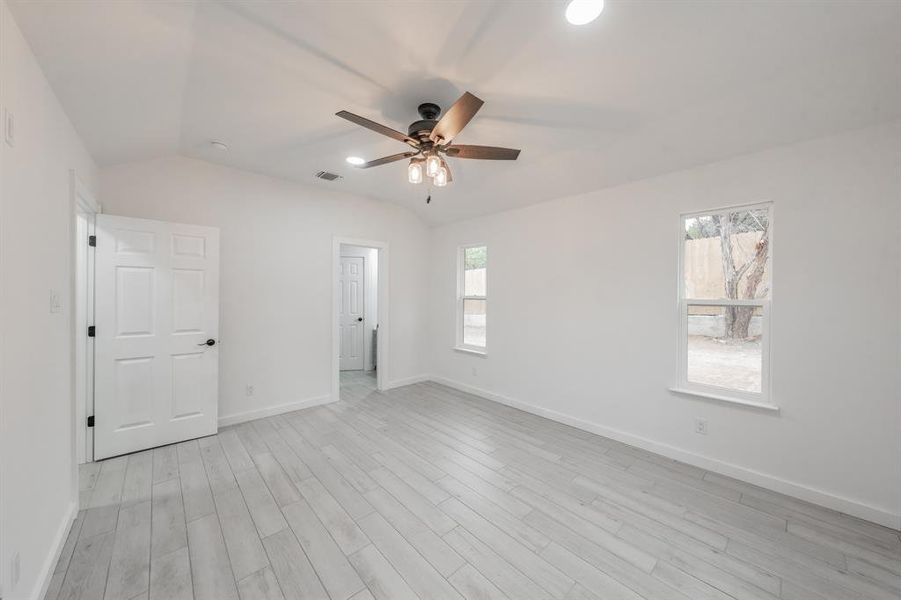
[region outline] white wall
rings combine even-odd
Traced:
[[[439,379],[481,391],[645,447],[901,528],[901,267],[901,122],[763,152],[614,188],[437,228],[432,243],[431,347],[432,371]],[[765,200],[775,201],[772,329],[774,394],[782,413],[776,414],[675,395],[666,390],[675,383],[677,248],[679,215],[683,212]],[[458,245],[485,242],[489,249],[488,356],[482,358],[453,351],[455,318],[455,253]],[[708,436],[693,433],[697,416],[709,420]]]
[[[370,248],[341,244],[341,257],[363,257],[365,270],[364,281],[364,370],[369,371],[373,370],[373,357],[372,341],[374,331],[378,324],[378,249]]]
[[[88,188],[96,188],[96,169],[52,91],[5,3],[0,1],[0,105],[15,116],[15,146],[0,141],[0,318],[2,337],[0,344],[0,582],[6,599],[37,599],[61,539],[69,526],[77,498],[74,492],[72,417],[71,246],[70,169],[75,169]],[[20,554],[21,574],[17,587],[12,588],[10,565],[15,552]],[[61,312],[50,313],[50,290],[59,292]]]
[[[221,231],[221,285],[220,418],[259,416],[276,406],[325,400],[331,392],[331,324],[333,236],[389,242],[390,246],[390,325],[387,382],[396,382],[423,374],[427,297],[429,231],[412,212],[394,205],[266,177],[192,159],[176,157],[104,168],[101,174],[101,199],[106,213],[220,227]],[[247,398],[244,386],[255,385],[255,395]]]

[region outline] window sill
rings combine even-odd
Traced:
[[[780,408],[775,405],[763,402],[759,402],[708,392],[675,387],[669,387],[669,391],[678,394],[692,396],[740,405],[752,408],[775,412],[779,412]]]
[[[469,347],[461,346],[455,346],[452,350],[463,353],[471,354],[483,357],[487,357],[487,351],[483,349],[478,349]]]

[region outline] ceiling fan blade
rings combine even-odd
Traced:
[[[364,169],[379,166],[393,162],[394,162],[415,156],[418,152],[405,152],[393,155],[392,155],[369,161],[358,166],[358,168]]]
[[[506,160],[516,160],[522,150],[508,148],[474,145],[452,145],[445,148],[445,152],[449,157],[469,159]]]
[[[430,133],[430,138],[434,143],[449,144],[470,121],[485,102],[466,91],[443,115]]]
[[[441,166],[446,170],[447,176],[447,183],[451,183],[453,180],[453,178],[451,170],[447,162],[442,157],[441,160]]]
[[[408,144],[414,147],[418,147],[418,141],[401,132],[350,112],[341,110],[336,115],[349,121],[381,134],[391,138]]]

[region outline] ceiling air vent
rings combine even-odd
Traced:
[[[315,177],[328,181],[334,181],[342,178],[342,176],[331,172],[325,171],[320,171],[315,174]]]

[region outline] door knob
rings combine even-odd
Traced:
[[[363,318],[362,317],[358,317],[357,321],[360,322],[364,321],[363,320]]]
[[[212,347],[216,344],[216,340],[215,340],[211,338],[209,339],[208,339],[204,342],[196,345],[200,346],[208,346]]]

